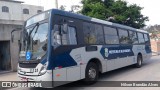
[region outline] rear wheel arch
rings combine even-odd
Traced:
[[[98,70],[101,74],[102,72],[102,65],[101,61],[97,58],[93,58],[91,59],[90,59],[88,63],[87,64],[87,65],[92,62],[93,63],[94,63],[98,66]]]
[[[99,61],[95,59],[91,59],[93,60],[90,60],[87,64],[85,71],[85,80],[84,78],[85,84],[89,84],[89,85],[94,83],[97,82],[99,75],[100,70],[99,72],[100,68],[99,70]]]
[[[142,66],[143,58],[141,53],[138,53],[137,58],[137,63],[134,65],[138,68],[140,68]]]
[[[139,52],[137,56],[138,57],[139,55],[142,59],[143,62],[143,58],[142,53]]]

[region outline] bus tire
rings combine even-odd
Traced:
[[[87,65],[85,73],[85,79],[84,80],[85,84],[89,85],[92,84],[96,83],[98,79],[99,73],[98,69],[98,65],[94,64],[96,63],[91,62]]]
[[[142,60],[143,62],[142,57],[143,56],[139,55],[137,57],[137,63],[134,65],[138,68],[140,68],[142,65]]]

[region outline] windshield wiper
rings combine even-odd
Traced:
[[[29,34],[28,34],[28,39],[27,39],[27,50],[28,50],[30,44],[30,38],[33,31],[36,28],[36,31],[35,32],[37,32],[39,26],[39,23],[36,23],[36,25],[32,28],[32,30],[29,32]],[[36,27],[37,27],[37,28]]]
[[[36,32],[39,26],[39,23],[36,23],[36,24],[29,33],[29,37],[35,28],[36,27],[37,27],[36,30]]]
[[[39,26],[39,24],[36,29],[32,38],[34,38],[34,37],[38,30]]]

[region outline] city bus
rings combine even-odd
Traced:
[[[134,65],[139,68],[141,67],[143,62],[151,57],[151,47],[150,42],[149,35],[147,31],[137,29],[127,26],[106,21],[82,15],[55,9],[50,9],[52,10],[45,11],[34,16],[25,21],[24,27],[22,31],[19,46],[20,46],[18,66],[18,76],[20,80],[25,81],[32,81],[36,82],[41,81],[48,81],[51,83],[48,83],[49,87],[53,87],[57,86],[71,82],[82,80],[87,84],[91,84],[95,83],[98,79],[100,73],[103,73],[130,65]]]

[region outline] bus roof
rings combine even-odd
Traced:
[[[105,24],[110,26],[117,27],[125,29],[134,30],[132,31],[137,31],[145,33],[149,33],[147,31],[133,28],[129,26],[119,24],[110,22],[108,21],[98,19],[89,17],[84,15],[77,14],[69,12],[56,9],[51,9],[53,14],[63,15],[64,16],[71,17],[83,20],[90,21],[97,23]]]

